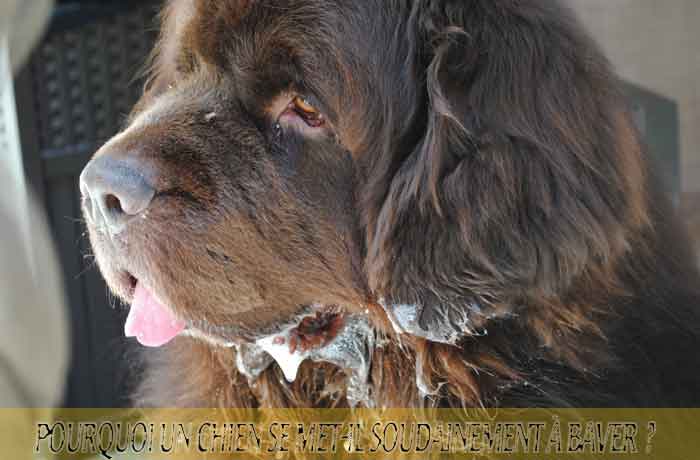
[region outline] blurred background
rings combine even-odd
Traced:
[[[126,311],[110,298],[94,264],[79,211],[78,175],[94,151],[116,132],[143,88],[138,76],[157,34],[156,14],[160,1],[58,0],[54,6],[46,34],[13,78],[0,74],[0,82],[5,90],[1,108],[6,123],[0,123],[0,150],[17,146],[15,158],[10,158],[9,171],[24,180],[35,193],[41,209],[46,212],[60,263],[72,331],[71,361],[67,387],[61,404],[65,407],[117,407],[126,405],[130,379],[136,369],[122,331]],[[654,160],[654,166],[694,234],[700,241],[700,22],[700,2],[696,0],[567,0],[607,53],[623,80],[637,124],[644,136]],[[16,121],[16,129],[7,128]]]
[[[677,137],[677,152],[654,150],[654,154],[664,159],[677,154],[678,170],[675,178],[680,200],[679,205],[696,241],[696,252],[700,255],[700,0],[566,0],[575,10],[584,24],[602,47],[622,78],[669,100],[676,106],[675,125],[674,130]],[[653,139],[661,128],[656,123],[668,123],[666,130],[671,128],[671,119],[664,115],[665,120],[654,120],[646,124],[648,139],[652,148],[657,147]],[[658,166],[662,168],[667,166],[663,161]]]

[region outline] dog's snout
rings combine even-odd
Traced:
[[[97,157],[90,161],[81,174],[80,179],[80,187],[84,202],[85,211],[95,224],[102,224],[113,233],[121,231],[130,219],[145,212],[149,206],[155,194],[155,188],[150,185],[137,161],[129,161],[107,155]]]

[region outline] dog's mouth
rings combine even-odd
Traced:
[[[211,324],[203,320],[190,320],[181,318],[147,286],[129,273],[123,275],[124,286],[131,304],[124,328],[125,336],[135,338],[142,345],[148,347],[162,347],[181,334],[200,338],[219,346],[232,347],[247,343],[255,343],[276,353],[284,352],[291,356],[304,356],[329,344],[344,327],[346,315],[338,306],[312,305],[302,308],[303,313],[296,315],[293,319],[254,334],[248,333],[246,337],[237,336],[235,325],[224,326]]]
[[[150,347],[159,347],[165,345],[180,335],[192,336],[219,346],[236,348],[236,368],[252,382],[275,361],[288,382],[294,381],[303,361],[310,361],[332,363],[347,372],[347,397],[350,404],[371,404],[367,382],[376,333],[365,315],[351,314],[339,307],[315,304],[303,307],[299,313],[285,321],[281,321],[275,326],[245,337],[235,335],[236,325],[218,326],[202,321],[192,321],[180,318],[167,304],[159,299],[146,285],[130,275],[124,275],[124,287],[132,304],[125,325],[125,336],[136,338],[140,344]]]

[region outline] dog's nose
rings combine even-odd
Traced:
[[[80,186],[84,201],[85,211],[96,225],[103,223],[113,233],[121,231],[130,219],[143,213],[149,206],[155,194],[155,190],[148,182],[140,170],[136,161],[128,161],[107,155],[103,155],[95,158],[89,162],[81,174],[80,179]]]

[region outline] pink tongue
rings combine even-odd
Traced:
[[[185,324],[177,319],[169,309],[159,301],[144,287],[139,283],[136,287],[132,304],[125,325],[125,336],[130,337],[136,337],[140,344],[150,347],[158,347],[167,343],[184,330]]]

